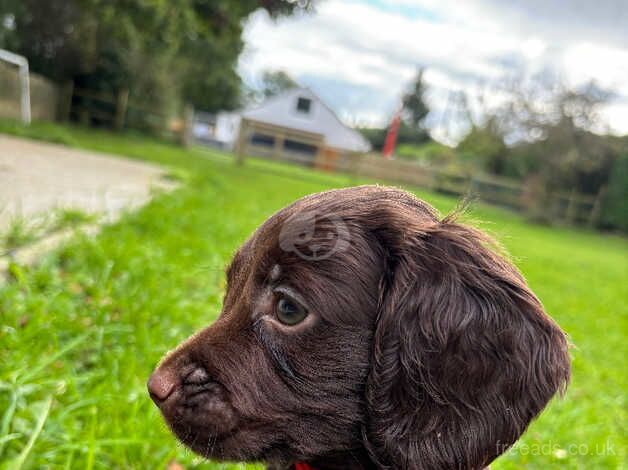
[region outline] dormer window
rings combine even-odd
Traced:
[[[308,114],[310,113],[312,101],[311,99],[303,97],[298,97],[296,107],[296,109],[299,113]]]

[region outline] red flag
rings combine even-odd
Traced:
[[[306,463],[295,463],[294,468],[294,470],[313,470],[313,468],[309,465]]]
[[[382,152],[384,157],[384,158],[391,159],[395,149],[397,137],[400,125],[401,119],[402,108],[400,108],[394,116],[389,127],[386,137]]]

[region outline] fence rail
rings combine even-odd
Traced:
[[[122,88],[116,93],[111,93],[77,88],[73,88],[71,94],[72,99],[69,110],[79,121],[88,121],[92,118],[95,118],[106,123],[116,129],[122,129],[127,123],[129,112],[139,112],[159,120],[167,121],[170,117],[162,113],[142,104],[136,103],[129,101],[129,93],[128,89]]]
[[[430,190],[462,197],[469,196],[483,201],[534,215],[536,210],[552,220],[568,223],[595,225],[599,216],[601,199],[603,198],[603,190],[596,196],[580,194],[574,191],[570,193],[556,192],[545,196],[543,206],[535,209],[534,204],[540,200],[540,190],[512,179],[482,173],[464,174],[426,166],[416,162],[397,160],[386,160],[381,155],[371,154],[345,154],[330,162],[320,155],[313,159],[302,156],[283,153],[279,156],[272,148],[260,149],[255,146],[248,146],[251,154],[268,159],[279,160],[295,164],[311,166],[327,171],[347,173],[359,177],[378,179],[425,188]]]

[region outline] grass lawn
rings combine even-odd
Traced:
[[[245,468],[202,461],[175,443],[145,391],[145,381],[161,355],[197,329],[210,323],[219,311],[224,284],[223,268],[238,245],[270,214],[298,197],[316,191],[363,182],[345,176],[331,175],[274,163],[252,160],[238,169],[227,154],[199,149],[187,150],[135,135],[122,135],[36,123],[30,129],[0,121],[0,132],[17,133],[169,165],[183,184],[174,193],[157,196],[148,206],[103,229],[95,239],[78,239],[46,256],[37,268],[12,266],[12,282],[0,287],[0,468],[163,469],[173,460],[188,468]],[[508,249],[549,312],[569,334],[573,343],[573,381],[564,400],[554,401],[514,448],[490,468],[497,469],[531,468],[626,469],[627,455],[626,367],[628,328],[628,242],[623,238],[580,230],[530,225],[511,212],[478,204],[468,217],[496,235]],[[416,193],[445,212],[456,206],[456,200],[420,190]]]

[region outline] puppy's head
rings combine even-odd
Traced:
[[[481,233],[446,219],[440,221],[432,207],[400,190],[378,187],[360,187],[320,193],[301,199],[269,218],[237,252],[227,272],[228,286],[220,318],[169,353],[149,379],[149,391],[175,434],[190,448],[207,457],[225,460],[262,460],[286,466],[295,461],[323,462],[345,455],[385,468],[482,468],[511,445],[569,377],[569,363],[565,336],[546,314],[515,268],[491,249],[490,240]]]

